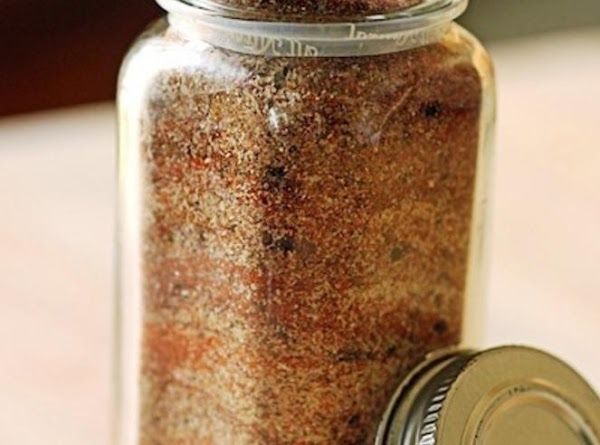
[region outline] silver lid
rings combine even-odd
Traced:
[[[600,445],[600,398],[580,375],[559,359],[540,351],[523,347],[503,347],[482,352],[465,351],[452,353],[442,353],[430,358],[411,374],[399,388],[386,412],[375,445]]]

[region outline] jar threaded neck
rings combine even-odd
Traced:
[[[265,17],[259,20],[239,15],[237,9],[214,9],[218,4],[210,0],[156,0],[169,14],[169,22],[188,38],[207,42],[215,46],[244,53],[276,57],[337,57],[375,55],[401,51],[427,45],[439,40],[447,32],[452,21],[466,10],[468,0],[431,0],[414,7],[388,15],[366,16],[346,21],[318,22],[292,21],[286,17],[275,20]]]

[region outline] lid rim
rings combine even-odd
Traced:
[[[393,401],[393,409],[387,409],[384,419],[388,428],[379,430],[383,435],[376,445],[471,445],[515,443],[555,445],[600,445],[600,399],[589,384],[570,366],[553,356],[533,348],[510,346],[478,352],[468,351],[456,352],[450,358],[434,360],[422,365],[422,371],[412,375],[413,382],[403,382]]]

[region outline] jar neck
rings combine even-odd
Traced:
[[[256,10],[252,11],[253,16],[249,17],[246,10],[235,8],[224,8],[209,0],[156,0],[167,11],[170,25],[187,39],[203,41],[215,46],[243,53],[276,57],[344,57],[374,55],[396,52],[430,44],[441,39],[448,30],[453,20],[465,10],[469,0],[435,0],[425,1],[416,6],[386,15],[364,16],[342,21],[307,21],[285,17],[277,20],[268,17],[256,18]]]

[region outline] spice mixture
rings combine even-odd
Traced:
[[[264,18],[271,16],[279,18],[284,17],[302,21],[340,21],[348,18],[388,13],[399,12],[430,0],[215,0],[213,4],[235,9],[242,14],[257,13]],[[206,6],[206,0],[190,0],[194,3]]]
[[[201,45],[186,67],[162,71],[153,78],[142,118],[143,209],[143,273],[144,313],[141,403],[141,444],[179,445],[248,444],[370,444],[386,402],[403,376],[431,350],[460,342],[477,158],[482,97],[481,78],[471,60],[469,44],[453,32],[445,40],[427,47],[381,56],[337,58],[269,58],[241,54]]]

